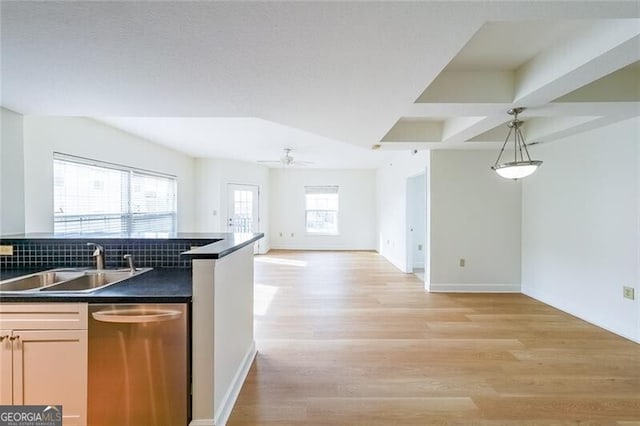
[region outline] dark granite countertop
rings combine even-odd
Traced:
[[[140,243],[152,241],[197,241],[203,245],[197,248],[183,252],[182,255],[191,259],[219,259],[243,247],[253,243],[264,237],[264,233],[179,233],[171,235],[133,234],[106,234],[84,235],[58,235],[50,233],[31,233],[0,236],[0,244],[8,244],[14,241],[23,240],[28,240],[32,242],[48,242],[58,240],[62,240],[66,242],[85,242],[90,241],[95,243],[114,242]]]
[[[99,290],[89,293],[69,292],[65,293],[57,292],[43,292],[43,291],[0,294],[0,302],[78,302],[101,303],[185,303],[191,301],[192,291],[192,270],[188,268],[156,268],[152,270]],[[36,267],[28,270],[18,270],[2,271],[2,280],[38,271]]]
[[[182,255],[193,259],[219,259],[239,249],[255,242],[264,237],[263,233],[229,233],[216,235],[224,235],[224,237],[215,242],[199,247],[193,249],[182,253]]]
[[[102,289],[87,293],[77,292],[62,292],[30,291],[11,293],[0,293],[0,302],[79,302],[102,303],[155,303],[190,302],[192,294],[192,268],[167,268],[157,267],[150,271],[130,278]],[[138,236],[130,236],[115,234],[95,236],[64,236],[40,233],[6,236],[0,237],[0,242],[21,240],[38,241],[62,240],[66,242],[74,241],[113,242],[121,240],[128,242],[160,240],[170,241],[185,240],[202,242],[204,245],[182,253],[182,257],[189,259],[219,259],[255,242],[263,237],[264,233],[209,233],[205,234],[183,233],[168,237]],[[5,268],[0,271],[0,279],[4,280],[31,273],[56,268],[43,265],[18,268]]]

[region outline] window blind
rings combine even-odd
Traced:
[[[305,186],[305,193],[308,194],[338,194],[338,186]]]
[[[174,234],[176,227],[177,210],[176,205],[176,177],[148,172],[117,165],[55,153],[53,162],[54,168],[54,234],[133,234],[142,235],[146,233]]]
[[[307,233],[316,234],[338,234],[338,215],[339,207],[338,186],[305,186],[305,198],[306,208],[305,215],[306,229]]]

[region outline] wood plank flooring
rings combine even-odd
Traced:
[[[275,251],[256,258],[256,340],[259,353],[227,424],[231,425],[611,425],[640,426],[640,346],[521,294],[428,294],[415,276],[401,273],[374,252],[297,252]]]

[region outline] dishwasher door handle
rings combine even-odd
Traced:
[[[96,311],[92,313],[92,317],[97,321],[112,323],[148,323],[165,321],[177,319],[182,316],[182,312],[175,310],[162,310],[158,309],[150,310],[131,308],[133,309],[120,309]]]

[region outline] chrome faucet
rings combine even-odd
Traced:
[[[127,260],[128,266],[130,270],[131,274],[133,274],[136,272],[136,268],[134,263],[133,256],[130,254],[126,254],[122,257]]]
[[[96,269],[99,270],[103,270],[105,265],[105,251],[104,247],[100,245],[95,243],[87,242],[87,245],[95,247],[95,249],[92,255],[96,260]]]

